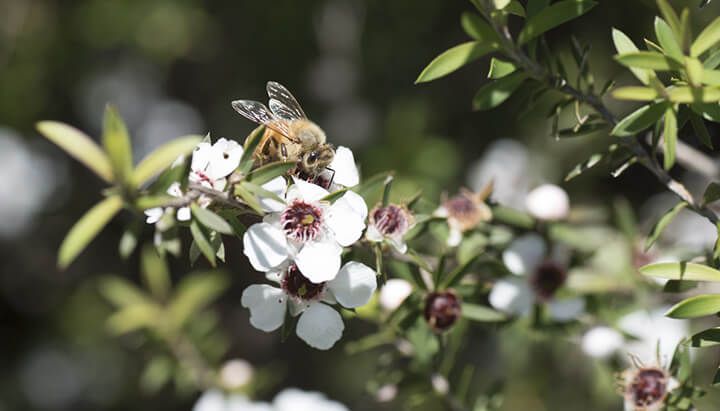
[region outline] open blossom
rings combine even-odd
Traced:
[[[569,198],[565,190],[558,186],[550,184],[543,184],[532,190],[527,195],[525,201],[525,205],[528,212],[534,217],[538,219],[552,221],[564,219],[568,216],[570,209]]]
[[[329,193],[325,188],[294,178],[294,184],[288,188],[284,205],[275,212],[268,214],[263,222],[252,225],[243,236],[244,252],[256,270],[264,272],[276,271],[284,264],[292,262],[305,277],[316,284],[332,280],[338,272],[341,262],[341,254],[343,247],[350,246],[360,238],[365,227],[365,220],[367,216],[367,207],[361,196],[349,190],[333,203],[323,200]]]
[[[512,315],[524,315],[530,312],[534,304],[539,303],[546,305],[549,317],[556,321],[569,321],[576,318],[585,310],[585,300],[581,298],[559,298],[554,294],[565,284],[567,277],[566,263],[562,255],[557,255],[550,258],[546,256],[547,246],[544,240],[538,234],[530,233],[517,238],[510,245],[503,253],[503,261],[506,266],[514,275],[498,280],[494,285],[489,295],[489,303],[498,310]]]
[[[172,212],[173,208],[156,207],[145,210],[146,219],[146,223],[150,224],[154,224],[160,221],[163,215],[167,212]],[[176,217],[178,221],[186,221],[190,220],[191,216],[190,208],[186,206],[184,207],[179,207],[176,211]],[[183,196],[183,195],[179,182],[175,182],[170,185],[166,191],[168,195],[179,198]]]
[[[448,245],[453,247],[459,245],[465,232],[477,227],[482,222],[489,221],[492,217],[492,212],[484,200],[490,195],[492,184],[488,184],[480,193],[475,193],[468,190],[463,190],[455,196],[445,199],[440,206],[434,213],[436,216],[446,218],[450,230],[450,234],[447,241]]]
[[[370,242],[387,242],[400,253],[405,253],[407,250],[407,246],[404,240],[404,236],[414,224],[414,219],[412,214],[405,206],[394,204],[389,204],[385,206],[378,205],[369,213],[369,222],[366,237]]]
[[[398,308],[403,302],[412,292],[413,289],[411,284],[406,280],[398,278],[394,278],[386,281],[380,290],[379,297],[379,303],[382,308],[388,311],[392,311]]]
[[[268,279],[276,281],[280,286],[263,285],[252,285],[243,292],[241,304],[250,310],[250,321],[253,326],[263,331],[271,332],[283,325],[288,308],[291,315],[300,317],[297,323],[296,334],[309,345],[315,348],[325,350],[330,348],[341,338],[344,327],[340,314],[328,305],[337,303],[347,308],[357,308],[367,303],[377,287],[376,274],[372,269],[358,262],[347,262],[332,280],[318,283],[311,282],[301,273],[294,263],[279,271],[268,273]]]
[[[323,187],[332,193],[341,189],[356,186],[360,181],[358,169],[352,152],[348,147],[340,146],[335,150],[335,154],[331,163],[324,171],[317,176],[308,181]]]
[[[672,391],[679,387],[679,382],[674,378],[670,374],[667,370],[659,366],[648,366],[640,365],[627,370],[621,375],[622,393],[624,400],[624,411],[659,411],[665,408],[665,400]]]
[[[287,388],[276,395],[272,403],[252,401],[243,395],[239,394],[225,394],[218,390],[209,390],[203,393],[194,406],[192,411],[349,411],[347,407],[340,403],[329,399],[323,394],[318,392],[306,391],[294,388]]]

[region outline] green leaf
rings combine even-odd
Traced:
[[[559,130],[556,136],[558,138],[569,138],[583,136],[594,133],[598,131],[602,130],[608,127],[608,124],[603,121],[597,122],[588,122],[581,124],[577,124],[570,128]]]
[[[712,139],[706,127],[702,118],[697,114],[693,112],[689,112],[689,117],[690,121],[697,138],[708,148],[713,149]]]
[[[170,379],[173,373],[173,363],[167,356],[155,356],[148,362],[143,371],[140,378],[140,386],[144,392],[150,394],[155,393],[161,389]]]
[[[657,99],[659,96],[658,92],[654,89],[649,87],[640,87],[630,86],[628,87],[621,87],[616,89],[612,91],[612,96],[617,99],[623,100],[642,101],[651,101]]]
[[[130,183],[133,171],[133,164],[131,144],[127,129],[115,106],[108,105],[106,108],[103,121],[103,133],[102,137],[103,145],[112,165],[116,182],[123,183]]]
[[[675,162],[678,129],[677,116],[672,106],[668,106],[666,110],[665,116],[663,140],[664,142],[664,167],[667,171],[673,166]]]
[[[220,273],[206,272],[191,275],[185,278],[179,285],[177,290],[173,296],[170,304],[168,310],[173,323],[180,327],[183,324],[194,314],[200,311],[221,295],[224,290],[228,287],[229,283],[225,275]]]
[[[655,32],[658,40],[665,53],[671,57],[679,61],[683,60],[684,56],[679,43],[675,37],[671,28],[664,20],[659,17],[656,17],[654,23]]]
[[[647,239],[645,245],[645,249],[648,250],[655,242],[663,231],[682,210],[689,205],[684,201],[678,203],[664,214],[656,223],[653,227],[650,234]]]
[[[699,87],[702,82],[706,80],[704,69],[702,63],[698,59],[690,57],[686,57],[685,60],[685,70],[689,81],[691,85],[695,87]],[[708,75],[707,80],[710,80],[712,83],[713,78],[712,73]]]
[[[713,182],[711,182],[706,188],[703,195],[703,206],[714,202],[720,199],[720,184]]]
[[[123,201],[121,197],[114,195],[103,200],[90,209],[85,215],[78,220],[68,233],[59,249],[58,264],[61,269],[65,269],[86,247],[96,236],[99,232],[120,210],[123,206]]]
[[[720,65],[720,49],[714,51],[704,60],[703,65],[705,69],[710,69],[710,70],[718,68]]]
[[[497,43],[499,40],[497,34],[487,22],[480,17],[477,13],[465,12],[461,16],[461,25],[466,34],[475,40],[481,41],[485,43]]]
[[[73,127],[63,123],[52,121],[40,121],[36,127],[39,132],[74,158],[82,163],[105,181],[109,183],[113,183],[113,177],[112,166],[108,157],[102,150],[88,135]]]
[[[415,82],[417,84],[431,81],[442,77],[455,71],[465,65],[476,60],[498,48],[497,43],[487,43],[479,41],[471,41],[459,45],[445,51],[430,62],[420,74]]]
[[[720,71],[712,69],[702,69],[702,83],[713,86],[720,86]]]
[[[469,258],[446,275],[444,277],[442,283],[439,288],[444,289],[455,286],[461,281],[465,274],[469,271],[472,266],[485,252],[481,251],[474,256]]]
[[[685,103],[702,102],[707,103],[712,102],[716,102],[720,100],[720,88],[714,87],[695,88],[684,86],[679,86],[677,87],[669,88],[667,92],[669,100],[675,103]]]
[[[216,265],[216,257],[214,248],[212,246],[209,238],[196,221],[193,220],[190,225],[190,230],[194,241],[199,249],[214,268]]]
[[[244,182],[235,186],[235,195],[239,196],[252,210],[259,215],[264,215],[265,213],[259,201],[252,192],[248,190],[246,186],[248,182]]]
[[[582,173],[598,164],[603,158],[604,154],[599,153],[595,153],[588,158],[584,161],[576,165],[565,177],[564,181],[568,181],[582,174]]]
[[[658,7],[663,17],[667,22],[669,26],[675,35],[675,36],[679,37],[682,35],[680,19],[670,5],[666,0],[657,0]]]
[[[627,116],[620,121],[618,123],[611,132],[611,135],[622,137],[632,136],[654,125],[663,115],[668,105],[664,101],[643,106]]]
[[[502,223],[521,228],[532,228],[536,221],[527,213],[508,207],[499,205],[492,207],[492,213],[494,221]]]
[[[162,171],[171,166],[174,161],[179,157],[190,153],[197,145],[202,140],[202,136],[196,135],[191,135],[178,138],[159,147],[147,156],[138,164],[133,173],[133,186],[140,187],[147,183],[150,179],[161,173]]]
[[[233,229],[224,219],[213,212],[194,203],[191,206],[191,210],[194,217],[205,227],[223,234],[229,235],[233,234]]]
[[[165,261],[157,252],[154,246],[149,244],[143,247],[141,259],[141,273],[146,286],[150,291],[154,297],[161,300],[165,300],[168,295],[170,288],[170,275],[169,270]]]
[[[238,167],[241,172],[246,175],[250,172],[254,164],[254,154],[265,133],[265,126],[261,125],[254,129],[244,142],[244,152],[242,156]]]
[[[710,328],[695,334],[691,337],[689,342],[692,347],[702,348],[720,345],[720,327],[716,327],[714,328]]]
[[[642,267],[638,270],[644,275],[675,280],[707,281],[720,282],[720,271],[714,269],[708,266],[700,264],[687,262],[674,262],[654,263]]]
[[[508,5],[508,6],[504,8],[504,11],[510,14],[512,14],[521,17],[526,17],[525,10],[522,4],[517,0],[511,0]]]
[[[511,0],[492,0],[494,5],[496,9],[501,10],[508,6]]]
[[[710,295],[700,295],[691,297],[678,303],[669,309],[665,314],[667,317],[679,319],[693,318],[712,315],[720,312],[720,295],[716,294]]]
[[[620,30],[613,28],[612,31],[613,42],[618,53],[621,54],[640,51],[638,49],[631,39]],[[652,72],[644,69],[630,68],[631,72],[644,84],[649,84],[649,79]]]
[[[670,57],[657,52],[647,51],[640,51],[636,52],[624,53],[615,56],[615,60],[621,64],[628,67],[633,68],[648,69],[662,71],[677,70],[682,68],[682,64],[678,61]]]
[[[690,54],[695,57],[699,56],[719,42],[720,42],[720,17],[717,17],[700,33],[692,44],[690,50]]]
[[[151,303],[144,303],[125,307],[111,315],[107,321],[108,330],[115,335],[120,335],[135,331],[145,327],[150,328],[155,326],[162,317],[161,309],[158,305]]]
[[[527,16],[530,17],[537,15],[541,11],[546,8],[550,4],[550,0],[528,0],[526,10],[527,8]]]
[[[124,278],[115,276],[106,276],[99,279],[98,285],[100,294],[112,304],[117,307],[123,307],[152,302],[148,295],[146,294],[134,284]]]
[[[463,302],[461,306],[461,316],[467,319],[480,322],[501,322],[509,319],[502,313],[485,306]]]
[[[129,226],[123,233],[119,242],[118,250],[120,255],[123,259],[127,259],[133,253],[136,248],[138,243],[138,239],[142,232],[144,222],[136,221]]]
[[[365,199],[366,203],[369,203],[369,200],[373,194],[375,194],[379,189],[383,188],[388,184],[394,179],[393,173],[389,172],[382,172],[372,176],[360,183],[355,191],[362,197]]]
[[[515,72],[497,80],[488,83],[481,87],[475,95],[473,99],[473,109],[478,111],[491,109],[498,106],[507,100],[522,84],[527,79],[527,75],[523,72]]]
[[[279,176],[284,176],[289,171],[297,165],[295,162],[287,162],[279,161],[264,165],[255,169],[248,175],[246,179],[257,185],[261,185]]]
[[[488,78],[494,79],[498,79],[506,76],[512,73],[516,70],[516,66],[513,63],[504,61],[500,59],[492,57],[490,64],[490,67],[488,75]]]
[[[543,9],[528,19],[526,24],[518,36],[518,44],[522,45],[542,34],[566,22],[576,18],[584,14],[593,8],[597,3],[590,0],[564,0],[555,3]]]

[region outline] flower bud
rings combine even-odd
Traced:
[[[561,187],[549,184],[545,184],[538,187],[529,192],[525,202],[527,211],[534,217],[538,219],[551,221],[564,219],[568,216],[570,208],[568,195]]]
[[[231,390],[240,388],[248,384],[252,379],[254,374],[254,370],[251,364],[244,360],[240,359],[234,359],[226,362],[222,367],[220,371],[219,376],[222,385],[226,388]]]
[[[447,330],[457,321],[461,314],[461,308],[459,299],[453,291],[448,290],[446,291],[432,292],[427,296],[425,301],[424,316],[429,325],[437,332],[442,332]]]

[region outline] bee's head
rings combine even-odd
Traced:
[[[334,157],[334,148],[328,144],[322,144],[316,148],[305,153],[301,160],[302,169],[309,174],[314,174],[330,165]]]

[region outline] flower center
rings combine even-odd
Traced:
[[[455,293],[448,291],[430,293],[426,298],[424,312],[425,319],[432,328],[437,331],[444,331],[448,329],[457,321],[461,314],[461,309],[460,302]]]
[[[545,261],[536,270],[531,279],[531,283],[538,297],[542,300],[549,300],[561,286],[565,283],[567,276],[563,267],[551,261]]]
[[[297,267],[297,266],[293,264],[287,270],[281,281],[281,287],[290,296],[303,300],[311,300],[319,298],[319,297],[325,289],[326,282],[324,282],[317,284],[313,283],[304,276]]]
[[[304,242],[315,239],[321,230],[322,214],[322,210],[317,206],[298,200],[296,200],[285,209],[281,215],[281,225],[286,234],[293,239]]]
[[[378,207],[373,211],[371,216],[374,223],[379,232],[385,236],[402,235],[409,229],[409,222],[405,211],[402,207],[392,204],[382,207]]]
[[[646,407],[660,401],[665,397],[667,385],[667,378],[665,374],[662,370],[655,368],[639,369],[629,386],[633,401],[636,407]]]
[[[466,196],[461,194],[459,194],[447,200],[444,205],[452,216],[459,218],[471,216],[477,211],[477,207],[474,201]]]

